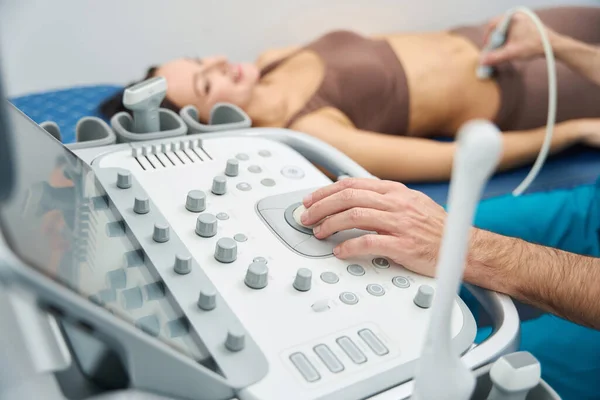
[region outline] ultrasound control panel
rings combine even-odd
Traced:
[[[119,233],[127,232],[137,239],[138,248],[124,256],[128,262],[106,275],[106,288],[98,288],[97,296],[104,303],[120,301],[126,309],[146,310],[138,322],[149,336],[184,337],[196,344],[179,347],[197,361],[210,356],[227,378],[235,382],[239,399],[361,399],[410,380],[423,343],[436,290],[436,280],[415,274],[379,255],[343,261],[334,257],[331,250],[342,241],[367,233],[359,230],[340,231],[324,241],[313,237],[311,228],[298,223],[298,209],[305,194],[332,181],[291,147],[264,138],[234,137],[202,138],[198,135],[176,140],[161,140],[111,148],[92,161],[93,170],[106,192],[108,203],[123,219],[106,223],[95,235],[107,240],[118,240]],[[457,296],[452,313],[452,339],[458,353],[466,352],[475,337],[475,325],[472,315]],[[151,314],[152,301],[166,297],[181,317],[174,321]],[[140,264],[149,270],[144,273],[154,278],[151,285],[139,286],[134,277]]]

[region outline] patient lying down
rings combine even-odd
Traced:
[[[493,120],[504,132],[505,148],[500,168],[507,169],[530,163],[536,157],[544,138],[548,95],[546,61],[542,58],[500,65],[494,79],[482,81],[475,74],[484,40],[485,25],[438,32],[414,34],[389,34],[376,37],[366,37],[347,31],[331,32],[302,47],[266,51],[253,63],[231,64],[224,57],[184,58],[171,61],[149,70],[146,78],[163,75],[168,83],[168,93],[163,106],[177,111],[185,105],[192,104],[199,110],[200,119],[206,121],[212,107],[219,102],[233,103],[246,111],[256,127],[285,127],[310,134],[336,147],[378,177],[407,182],[445,180],[449,178],[455,143],[430,140],[433,136],[453,136],[464,122],[474,118]],[[578,143],[591,144],[600,142],[600,120],[590,119],[600,117],[600,88],[558,62],[558,100],[557,121],[551,151],[555,153]],[[589,43],[600,43],[600,8],[571,7],[538,10],[537,15],[553,30]],[[108,117],[124,109],[119,94],[102,105],[102,110]]]

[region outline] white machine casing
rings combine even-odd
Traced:
[[[130,389],[114,399],[144,391],[175,398],[222,399],[406,399],[412,395],[416,364],[423,351],[432,313],[431,302],[439,288],[437,280],[419,275],[378,255],[343,262],[332,255],[333,246],[346,239],[367,233],[357,230],[338,232],[329,239],[319,240],[290,221],[303,196],[332,181],[312,164],[321,165],[336,176],[374,177],[338,151],[312,137],[283,129],[248,129],[73,150],[80,160],[69,158],[77,184],[76,220],[86,257],[67,278],[67,287],[40,274],[4,244],[0,256],[0,279],[10,294],[25,289],[35,304],[45,304],[59,311],[58,319],[92,328],[93,334],[121,353],[131,379]],[[481,345],[473,346],[476,328],[473,316],[457,295],[451,300],[448,329],[452,339],[448,350],[472,371],[515,349],[518,333],[518,316],[508,297],[469,287],[494,320],[495,333]],[[212,214],[217,225],[216,234],[206,238],[196,233],[199,215]],[[13,110],[19,133],[30,138],[44,131]],[[190,191],[203,192],[205,203],[201,211],[185,208]],[[267,283],[249,275],[249,266],[258,263],[268,267]],[[20,212],[37,213],[36,204],[45,210],[44,193],[34,191],[33,202]],[[311,270],[310,285],[297,289],[294,285],[300,271]],[[71,336],[57,341],[56,349],[69,340],[74,358],[81,350]],[[211,309],[199,307],[202,293],[216,301]],[[136,201],[149,207],[142,213],[134,206]],[[17,143],[27,153],[31,140]],[[32,159],[20,157],[21,169]],[[225,237],[229,247],[218,246]],[[15,318],[22,331],[27,326]],[[64,369],[63,358],[55,363]],[[182,265],[192,265],[187,274]]]
[[[260,213],[284,220],[284,210],[316,188],[332,183],[324,174],[291,148],[267,139],[243,137],[223,137],[205,140],[185,139],[163,147],[161,143],[135,145],[131,148],[109,152],[94,161],[95,170],[112,169],[130,171],[171,227],[171,235],[178,236],[240,320],[244,328],[256,342],[268,361],[268,373],[263,379],[238,393],[241,399],[338,399],[363,398],[398,384],[404,374],[407,381],[413,376],[413,363],[420,355],[431,313],[429,309],[418,307],[413,300],[421,285],[437,286],[435,280],[415,274],[400,266],[378,257],[342,261],[331,256],[306,257],[291,249]],[[194,271],[186,275],[173,274],[171,264],[158,272],[194,327],[194,313],[204,312],[195,307],[201,283]],[[218,217],[217,235],[209,238],[200,237],[195,231],[198,214],[185,209],[186,197],[191,190],[202,190],[206,195],[206,212]],[[475,333],[473,318],[458,298],[452,307],[451,330],[453,337],[463,333],[457,352],[465,352],[471,344]],[[266,259],[268,270],[268,285],[259,291],[244,284],[247,269],[258,256]],[[231,238],[244,234],[245,240],[237,243],[237,259],[230,264],[215,260],[215,247],[220,238]],[[226,162],[231,159],[239,161],[239,174],[234,177],[226,177],[228,191],[220,196],[211,192],[214,176],[225,176]],[[298,291],[292,286],[299,268],[312,270],[312,285],[309,291]],[[331,371],[314,350],[324,344],[341,365],[342,370]],[[349,338],[364,357],[364,361],[354,362],[336,341],[343,337]],[[293,201],[259,211],[260,200],[289,193]],[[308,380],[290,360],[293,354],[302,354],[314,370]],[[386,349],[378,355],[358,334],[365,329],[370,330]],[[349,231],[340,233],[314,246],[332,246],[361,232]],[[314,237],[293,230],[291,236],[298,242],[318,241]],[[347,268],[351,265],[360,265],[364,271],[360,276],[353,275]],[[371,284],[378,285],[376,294],[371,294],[366,288]],[[392,281],[398,276],[407,287],[396,286]],[[169,245],[165,242],[164,251],[169,252]],[[145,214],[133,218],[148,218]]]

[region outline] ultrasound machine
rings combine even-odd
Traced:
[[[494,170],[502,147],[497,129],[485,121],[474,121],[462,127],[449,196],[449,215],[435,278],[423,277],[379,255],[342,261],[331,254],[335,244],[367,233],[353,228],[320,241],[298,219],[302,198],[314,189],[348,177],[376,178],[340,152],[315,138],[291,130],[250,128],[242,111],[227,105],[216,106],[210,124],[200,124],[192,106],[177,114],[159,107],[167,84],[160,78],[148,80],[127,90],[123,101],[133,114],[121,113],[108,124],[95,121],[81,125],[81,136],[94,139],[66,146],[3,99],[0,111],[0,399],[147,399],[248,400],[551,399],[560,398],[540,377],[540,364],[528,353],[518,352],[519,318],[512,301],[504,295],[467,286],[493,320],[493,334],[481,343],[474,344],[477,327],[473,314],[458,295],[467,247],[468,230],[482,188]]]

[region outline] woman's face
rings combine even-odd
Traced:
[[[163,76],[167,81],[168,86],[167,93],[167,98],[178,106],[194,105],[199,111],[200,118],[204,121],[209,120],[210,111],[217,102],[225,102],[233,104],[245,109],[251,100],[253,90],[259,79],[260,74],[258,68],[252,64],[231,64],[223,57],[212,57],[200,59],[192,59],[186,58],[174,60],[159,67],[154,76]]]

